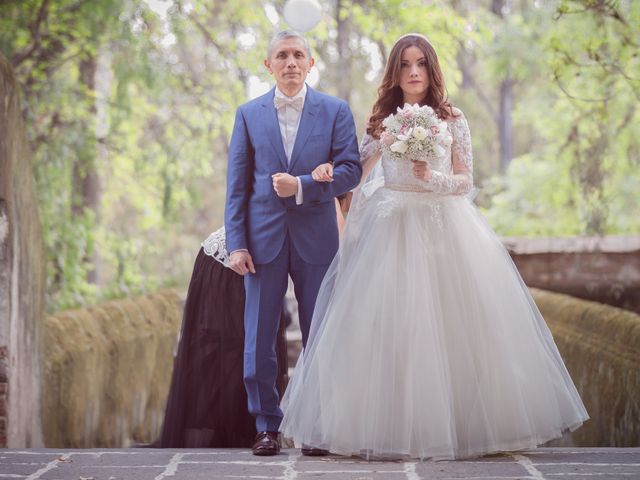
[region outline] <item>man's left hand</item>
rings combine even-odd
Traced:
[[[282,198],[285,198],[293,196],[297,193],[298,187],[298,183],[297,178],[287,173],[277,173],[272,176],[273,187],[277,195]]]

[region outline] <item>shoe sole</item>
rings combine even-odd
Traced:
[[[302,455],[305,456],[316,457],[327,456],[330,454],[327,452],[302,452]]]
[[[254,456],[274,456],[279,454],[280,453],[279,451],[275,452],[256,451],[254,451],[252,452]]]

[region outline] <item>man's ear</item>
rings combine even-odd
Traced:
[[[268,70],[271,75],[273,73],[270,64],[269,59],[266,58],[263,63],[264,63],[264,65]]]
[[[309,66],[310,64],[310,68],[314,66],[315,62],[315,60],[312,56],[310,59]]]

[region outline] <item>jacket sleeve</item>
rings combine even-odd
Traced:
[[[333,126],[331,142],[331,159],[333,163],[333,182],[315,182],[310,174],[300,176],[303,192],[303,203],[331,201],[330,200],[349,191],[359,184],[362,172],[353,116],[346,102],[341,102]]]
[[[253,173],[254,159],[254,151],[248,133],[245,119],[240,108],[236,112],[235,121],[229,148],[227,171],[227,187],[224,220],[226,235],[227,251],[231,252],[248,248],[246,229],[247,211]]]

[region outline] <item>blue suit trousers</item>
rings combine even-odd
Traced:
[[[266,264],[255,264],[256,274],[247,273],[244,278],[246,297],[244,321],[245,331],[244,362],[244,381],[248,397],[249,412],[256,418],[256,431],[278,431],[283,414],[279,406],[279,398],[276,386],[278,367],[275,346],[283,302],[288,284],[288,275],[292,278],[298,306],[300,327],[302,332],[303,347],[306,345],[317,294],[329,264],[311,264],[304,261],[295,248],[288,234],[282,248],[274,260]]]

